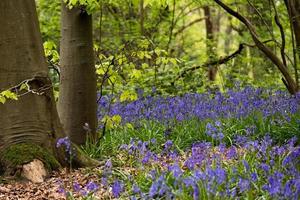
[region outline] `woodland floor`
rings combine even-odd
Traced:
[[[33,183],[26,181],[14,181],[7,179],[2,180],[2,183],[0,183],[0,200],[61,200],[65,200],[66,198],[64,194],[60,189],[63,184],[67,190],[69,188],[72,186],[72,180],[76,180],[77,183],[84,185],[88,182],[91,181],[97,182],[98,178],[94,175],[95,173],[87,173],[87,169],[83,169],[73,170],[72,172],[68,172],[64,168],[63,170],[50,174],[48,178],[42,183]],[[102,190],[100,187],[96,194],[96,195],[103,198],[101,199],[112,199],[112,197],[109,197],[109,192],[103,188]],[[89,170],[91,172],[94,170]]]

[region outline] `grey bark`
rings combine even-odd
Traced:
[[[47,88],[42,95],[29,93],[19,98],[19,100],[9,100],[4,104],[0,104],[0,153],[8,147],[15,144],[26,143],[32,143],[37,144],[55,153],[55,144],[57,139],[63,137],[64,133],[60,124],[53,96],[50,79],[48,77],[48,71],[43,50],[42,42],[34,0],[1,0],[0,5],[0,91],[6,90],[17,85],[24,80],[31,79],[28,83],[32,89],[38,89],[43,87]]]
[[[75,8],[69,9],[62,1],[61,30],[60,56],[61,72],[61,79],[60,94],[58,104],[59,115],[65,131],[70,138],[72,142],[79,145],[84,144],[86,140],[88,132],[83,127],[87,122],[91,130],[90,136],[95,138],[97,121],[96,114],[97,110],[96,97],[96,78],[94,60],[93,44],[92,25],[92,16],[88,14],[82,9],[74,7]]]

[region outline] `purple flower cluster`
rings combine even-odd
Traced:
[[[57,144],[56,142],[56,146],[57,148],[61,147],[64,147],[67,154],[68,153],[70,155],[72,155],[71,142],[69,138],[67,137],[62,138],[58,139]]]
[[[182,96],[169,97],[153,96],[144,97],[129,103],[117,102],[109,106],[110,98],[104,97],[100,100],[99,107],[98,118],[102,119],[109,109],[109,115],[120,115],[122,118],[122,123],[138,123],[144,120],[151,120],[166,124],[176,121],[181,121],[193,119],[203,120],[208,119],[216,120],[222,118],[232,118],[241,119],[249,116],[255,113],[260,113],[264,118],[273,116],[277,119],[276,123],[280,123],[282,118],[289,120],[290,116],[289,115],[297,112],[299,108],[300,95],[292,96],[286,92],[280,91],[274,91],[266,89],[257,89],[249,87],[239,91],[233,90],[229,90],[225,93],[218,92],[215,94],[208,93],[196,94],[186,94]]]
[[[149,171],[149,176],[152,183],[148,190],[141,190],[138,185],[134,185],[132,199],[147,198],[153,199],[158,198],[171,199],[176,197],[180,199],[182,194],[187,193],[195,199],[201,199],[201,197],[208,197],[208,199],[218,197],[233,199],[246,195],[248,192],[253,193],[258,197],[268,194],[273,199],[300,199],[300,171],[299,167],[300,157],[300,148],[294,145],[295,141],[294,137],[283,146],[274,145],[270,137],[266,136],[263,139],[254,141],[248,140],[239,143],[239,146],[226,147],[223,143],[215,147],[209,142],[203,142],[194,144],[190,151],[185,153],[188,155],[185,159],[176,159],[171,161],[166,158],[163,151],[155,156],[159,158],[156,163],[152,163],[151,167],[156,167]],[[167,147],[172,145],[172,141],[167,141],[164,146]],[[137,151],[135,155],[143,154],[143,151]],[[141,142],[140,147],[142,147],[145,142]],[[169,160],[166,163],[162,158]],[[129,144],[126,149],[130,148]],[[142,161],[139,162],[144,165]],[[135,143],[131,142],[131,145]]]

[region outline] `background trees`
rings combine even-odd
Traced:
[[[280,43],[273,37],[272,41],[277,43],[280,49],[280,56],[276,56],[276,51],[274,51],[263,42],[256,31],[254,25],[246,18],[239,13],[235,11],[221,1],[215,0],[215,2],[219,4],[225,10],[230,14],[235,17],[243,23],[247,28],[254,42],[258,49],[266,55],[269,60],[270,60],[277,66],[283,77],[282,80],[284,84],[291,94],[295,94],[299,91],[298,78],[298,73],[296,57],[294,53],[294,61],[290,61],[290,65],[294,66],[295,74],[295,79],[292,75],[288,68],[287,58],[289,57],[285,54],[286,46],[286,37],[285,32],[280,20],[274,0],[271,3],[273,6],[276,25],[280,32],[281,39]],[[263,16],[261,20],[264,20]],[[272,38],[272,32],[270,36]],[[293,35],[293,32],[290,33]],[[258,14],[260,14],[258,10]]]
[[[245,26],[235,18],[229,17],[221,7],[212,1],[199,0],[183,1],[155,1],[135,1],[86,1],[94,8],[93,13],[94,17],[93,22],[94,46],[96,54],[95,62],[98,75],[98,89],[103,85],[103,93],[118,93],[133,97],[138,88],[144,88],[145,92],[151,93],[153,86],[160,93],[183,93],[187,91],[202,91],[206,88],[212,88],[216,86],[221,89],[233,86],[236,81],[243,85],[250,83],[259,86],[286,87],[281,81],[281,74],[270,60],[265,63],[267,59],[264,54],[259,52]],[[262,41],[277,55],[281,57],[280,31],[274,19],[276,14],[273,4],[259,1],[241,1],[228,4],[239,13],[248,18],[255,27]],[[292,74],[296,75],[295,65],[293,59],[293,49],[291,33],[296,31],[300,28],[290,28],[289,21],[296,22],[297,18],[291,16],[296,10],[286,9],[293,1],[276,1],[275,6],[276,10],[286,36],[285,49],[286,59]],[[54,12],[48,13],[46,8],[56,3],[45,0],[39,0],[38,3],[41,16],[41,23],[48,23],[50,28],[57,23],[57,19],[52,17],[52,21],[44,21]],[[57,36],[47,34],[47,30],[42,30],[45,40],[52,37],[51,41],[59,48]],[[238,52],[240,44],[245,44],[242,50]],[[101,84],[105,73],[105,79],[104,84]],[[293,23],[293,27],[298,23]]]

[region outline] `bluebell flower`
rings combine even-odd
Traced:
[[[265,163],[261,163],[260,166],[263,171],[267,173],[269,172],[270,168],[270,166],[269,165]]]
[[[217,120],[216,122],[215,120],[215,124],[217,127],[221,127],[222,125],[222,123],[221,122]]]
[[[151,186],[149,190],[149,195],[150,197],[154,197],[158,194],[160,185],[161,185],[161,183],[157,181],[154,181]]]
[[[111,169],[112,168],[112,164],[111,159],[108,159],[105,164],[105,168]]]
[[[176,163],[174,164],[169,166],[168,169],[171,173],[172,171],[172,173],[175,178],[179,178],[183,173],[178,163]]]
[[[250,167],[247,161],[243,159],[242,162],[244,166],[246,172],[248,172],[250,169]]]
[[[137,194],[141,192],[140,188],[137,186],[139,185],[133,184],[132,189],[133,194]]]
[[[58,139],[57,144],[56,142],[56,147],[58,148],[63,146],[64,148],[65,146],[65,151],[70,155],[72,154],[71,143],[70,139],[67,137],[62,138]]]
[[[225,182],[227,177],[226,171],[222,168],[221,167],[217,167],[215,170],[215,174],[217,183],[219,185]]]
[[[196,184],[194,185],[193,186],[193,199],[195,200],[199,200],[199,197],[200,193],[199,188],[197,184]]]
[[[128,145],[127,144],[123,144],[118,148],[121,150],[127,150],[128,149]]]
[[[93,181],[89,181],[91,182],[88,182],[86,186],[85,186],[88,191],[91,192],[96,192],[94,191],[98,190],[99,186],[95,183]]]
[[[60,186],[57,191],[58,193],[62,194],[66,194],[65,188],[62,186]]]
[[[79,192],[81,189],[81,187],[79,183],[75,182],[74,184],[73,182],[73,188],[75,192]]]
[[[164,182],[163,182],[160,187],[158,194],[159,196],[163,196],[168,192],[169,188]]]
[[[157,142],[155,138],[152,138],[151,141],[152,144],[156,144],[156,142]]]
[[[101,179],[101,183],[103,186],[107,186],[108,185],[108,181],[106,177],[102,177]]]
[[[202,180],[202,181],[206,180],[206,174],[199,170],[194,170],[193,177],[194,177],[196,181],[198,181]]]
[[[237,156],[237,151],[235,147],[233,146],[231,147],[230,147],[226,154],[226,156],[230,159],[236,158]]]
[[[239,181],[238,185],[240,193],[241,192],[242,193],[249,190],[250,188],[250,181],[246,179],[242,178],[240,178]]]
[[[151,159],[153,154],[152,153],[151,151],[147,151],[146,155],[143,157],[142,162],[144,164],[148,163],[150,159]]]
[[[288,180],[285,185],[283,190],[283,194],[285,198],[291,198],[293,194],[293,190],[292,188],[294,184],[294,180]]]
[[[114,182],[112,186],[112,193],[115,198],[119,198],[121,194],[122,193],[124,188],[123,187],[122,181],[121,183],[119,180],[117,180],[115,181]]]
[[[134,196],[132,196],[131,195],[130,200],[136,200],[138,199]]]
[[[169,150],[173,145],[173,142],[171,140],[167,140],[165,144],[164,145],[165,150]]]
[[[82,196],[86,196],[90,193],[89,192],[83,189],[82,190],[81,188],[80,193]]]
[[[251,179],[254,183],[255,182],[258,180],[258,175],[254,172],[252,173],[251,174]]]
[[[156,180],[155,179],[157,175],[157,171],[154,169],[150,171],[149,174],[149,175],[152,180]]]

